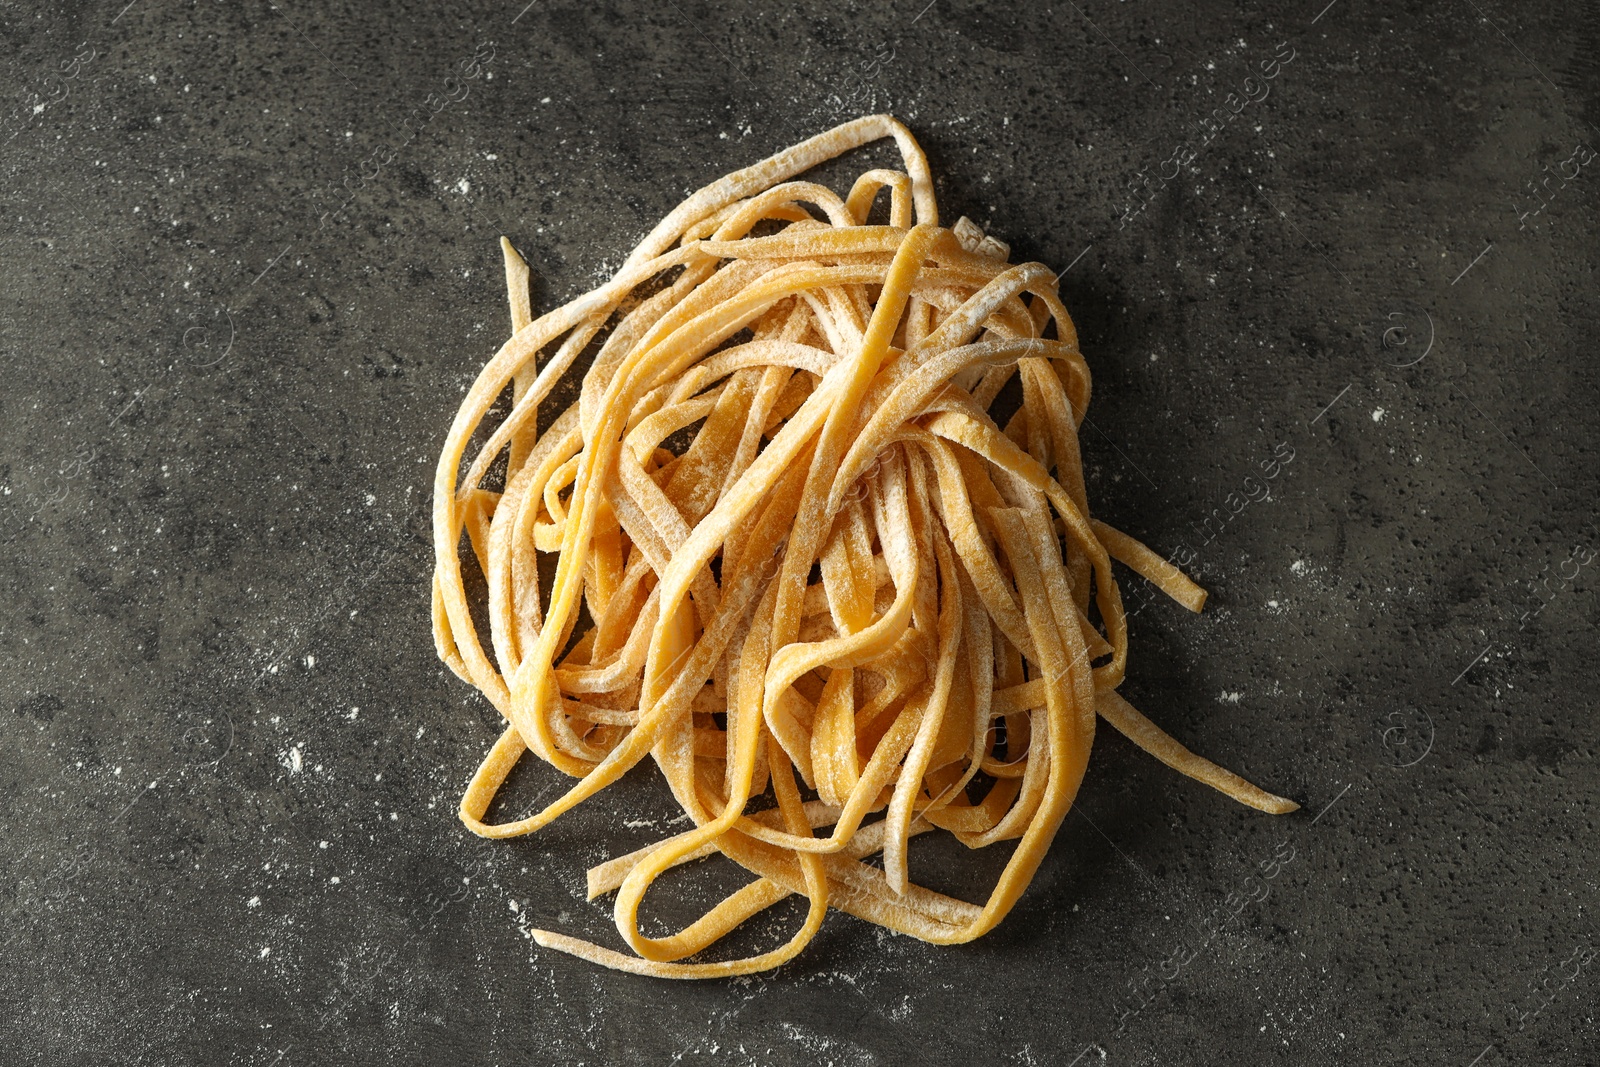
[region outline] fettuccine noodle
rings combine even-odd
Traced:
[[[525,262],[504,242],[514,334],[481,372],[457,412],[436,473],[433,614],[439,656],[492,702],[508,724],[466,789],[459,814],[474,833],[499,839],[538,830],[652,756],[694,828],[589,871],[590,896],[616,891],[615,924],[633,955],[542,930],[537,943],[633,973],[678,978],[733,976],[776,967],[804,948],[831,907],[934,944],[966,943],[997,925],[1027,886],[1083,780],[1098,716],[1167,764],[1267,813],[1297,808],[1186,750],[1118,696],[1128,654],[1125,617],[1111,561],[1116,559],[1195,612],[1206,593],[1152,550],[1090,517],[1076,433],[1090,399],[1090,376],[1051,269],[1009,262],[1007,247],[966,220],[941,229],[927,159],[905,126],[886,115],[853,120],[692,194],[644,239],[609,282],[534,321]],[[637,922],[641,900],[663,871],[720,852],[754,877],[683,931],[646,937]],[[917,886],[908,877],[908,840],[939,829],[971,847],[1018,841],[988,900],[977,905]],[[807,918],[786,944],[746,959],[681,963],[792,893],[808,901]],[[527,750],[577,780],[545,809],[511,822],[485,822],[492,799]],[[897,142],[904,168],[867,170],[844,197],[796,175],[879,137]],[[539,430],[539,405],[584,352],[593,354],[578,401]],[[486,578],[490,646],[485,649],[464,582],[463,554]],[[989,414],[1001,389],[1019,378],[1021,404],[1002,427]],[[513,407],[499,426],[479,428],[508,386]],[[556,556],[547,604],[540,598],[539,555]],[[867,221],[886,193],[886,223]],[[475,432],[488,439],[466,460]]]

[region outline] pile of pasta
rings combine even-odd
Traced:
[[[497,839],[536,831],[652,757],[693,828],[589,871],[590,898],[615,890],[615,923],[631,954],[542,930],[537,943],[626,971],[673,978],[725,977],[773,968],[802,950],[832,907],[938,945],[966,942],[996,926],[1025,890],[1076,795],[1100,717],[1160,760],[1260,810],[1281,814],[1297,807],[1186,751],[1117,694],[1127,663],[1127,633],[1113,558],[1197,612],[1206,593],[1152,550],[1090,516],[1077,434],[1090,399],[1090,375],[1050,268],[1008,262],[1008,247],[965,220],[941,228],[927,159],[906,127],[885,115],[841,125],[693,193],[645,238],[607,284],[533,320],[526,263],[503,241],[514,330],[461,402],[436,471],[433,615],[439,656],[497,707],[508,725],[466,788],[460,816],[475,833]],[[753,877],[686,928],[662,938],[640,932],[640,902],[664,871],[718,852]],[[914,884],[908,870],[908,842],[926,831],[946,831],[971,848],[1016,841],[989,899],[977,905]],[[805,920],[785,944],[743,959],[686,962],[743,922],[795,893],[809,902]],[[490,824],[485,813],[513,767],[528,750],[577,781],[541,812]],[[897,142],[904,168],[865,171],[845,196],[796,175],[879,137]],[[582,354],[590,359],[577,401],[539,428],[540,405]],[[1020,404],[1001,426],[989,413],[1010,381],[1020,380]],[[538,559],[554,554],[554,579],[542,600]],[[485,648],[468,586],[484,592]],[[510,415],[485,425],[508,390]]]

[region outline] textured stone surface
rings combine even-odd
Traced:
[[[0,1059],[17,1064],[995,1063],[1592,1063],[1597,1037],[1594,654],[1595,576],[1597,168],[1530,190],[1600,142],[1600,12],[1557,4],[1445,3],[1418,14],[1360,0],[1262,5],[1152,3],[804,5],[534,1],[531,5],[113,3],[12,5],[0,17],[7,76],[0,481],[1,705]],[[431,465],[462,390],[508,331],[496,236],[508,233],[530,256],[540,309],[592,287],[686,191],[841,119],[887,109],[911,123],[932,157],[947,218],[966,213],[1028,257],[1058,265],[1097,383],[1085,445],[1090,497],[1101,515],[1166,552],[1188,551],[1214,598],[1201,618],[1153,601],[1135,616],[1129,697],[1188,744],[1306,805],[1280,821],[1240,809],[1103,733],[1078,803],[1028,894],[998,932],[969,947],[940,950],[834,915],[808,953],[773,975],[734,983],[654,984],[537,950],[521,931],[535,924],[611,939],[608,906],[583,901],[583,868],[666,833],[671,806],[644,772],[535,838],[477,841],[454,818],[458,790],[493,736],[494,712],[436,663],[427,627]],[[935,847],[913,858],[923,877],[976,894],[1004,857]],[[1210,138],[1197,123],[1233,91],[1243,111]],[[783,936],[799,912],[780,907],[748,943]],[[524,804],[555,783],[542,766],[515,783]],[[712,898],[708,882],[682,880],[683,913]]]

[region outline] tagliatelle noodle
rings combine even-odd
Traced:
[[[488,698],[508,722],[461,799],[461,819],[482,837],[534,832],[652,757],[694,828],[590,870],[589,895],[616,892],[615,925],[632,954],[540,930],[537,943],[633,973],[676,978],[725,977],[777,967],[805,947],[831,907],[933,943],[960,944],[993,928],[1023,893],[1078,791],[1100,717],[1162,762],[1259,810],[1281,815],[1298,807],[1191,753],[1117,694],[1127,666],[1126,619],[1111,562],[1114,558],[1195,612],[1206,593],[1151,549],[1091,517],[1076,434],[1090,399],[1090,373],[1048,267],[1007,263],[1007,247],[969,223],[940,227],[927,160],[906,127],[888,116],[868,116],[824,133],[693,193],[646,237],[607,284],[533,319],[526,262],[503,240],[513,333],[467,392],[450,430],[435,477],[433,621],[440,658]],[[639,931],[640,902],[667,869],[722,853],[754,878],[679,933],[654,939]],[[974,905],[913,883],[908,841],[941,829],[970,847],[1018,841],[987,901]],[[749,958],[683,963],[758,913],[797,893],[809,903],[805,920],[786,944]],[[513,767],[528,750],[577,781],[544,809],[512,822],[486,822],[488,808]],[[896,141],[904,170],[869,169],[844,197],[796,175],[880,137]],[[592,355],[576,402],[540,429],[539,406],[585,351]],[[467,591],[463,551],[486,579],[489,648],[481,641]],[[990,412],[1014,377],[1022,399],[1003,427]],[[556,556],[547,604],[540,595],[539,556]],[[483,424],[509,385],[511,412],[492,430]],[[886,192],[887,223],[867,221]],[[467,457],[481,426],[488,439]]]

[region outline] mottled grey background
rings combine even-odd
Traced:
[[[597,0],[471,5],[114,1],[5,5],[0,404],[0,712],[0,1059],[9,1064],[769,1063],[784,1064],[1593,1064],[1597,1040],[1595,591],[1599,167],[1579,164],[1600,140],[1600,8],[1593,4],[1175,3],[618,4]],[[966,948],[933,948],[836,914],[802,958],[753,980],[672,985],[609,972],[533,947],[524,929],[545,925],[615,942],[607,905],[583,901],[583,868],[670,831],[668,798],[644,771],[534,838],[486,843],[455,821],[457,793],[494,735],[493,710],[436,663],[427,626],[427,513],[434,457],[465,386],[508,332],[497,235],[526,250],[543,310],[594,286],[686,191],[845,118],[881,109],[907,120],[931,154],[947,219],[966,213],[1027,256],[1057,265],[1097,382],[1084,451],[1097,512],[1167,553],[1190,552],[1213,600],[1201,618],[1156,601],[1137,611],[1127,694],[1183,741],[1306,806],[1274,821],[1176,776],[1105,730],[1077,805],[1026,897],[996,933]],[[979,893],[1004,856],[930,847],[913,860],[923,879]],[[660,893],[659,918],[691,913],[714,893],[698,875]],[[745,943],[783,938],[800,912],[784,906]],[[537,766],[514,782],[522,806],[555,782]],[[1203,115],[1242,107],[1204,146]]]

